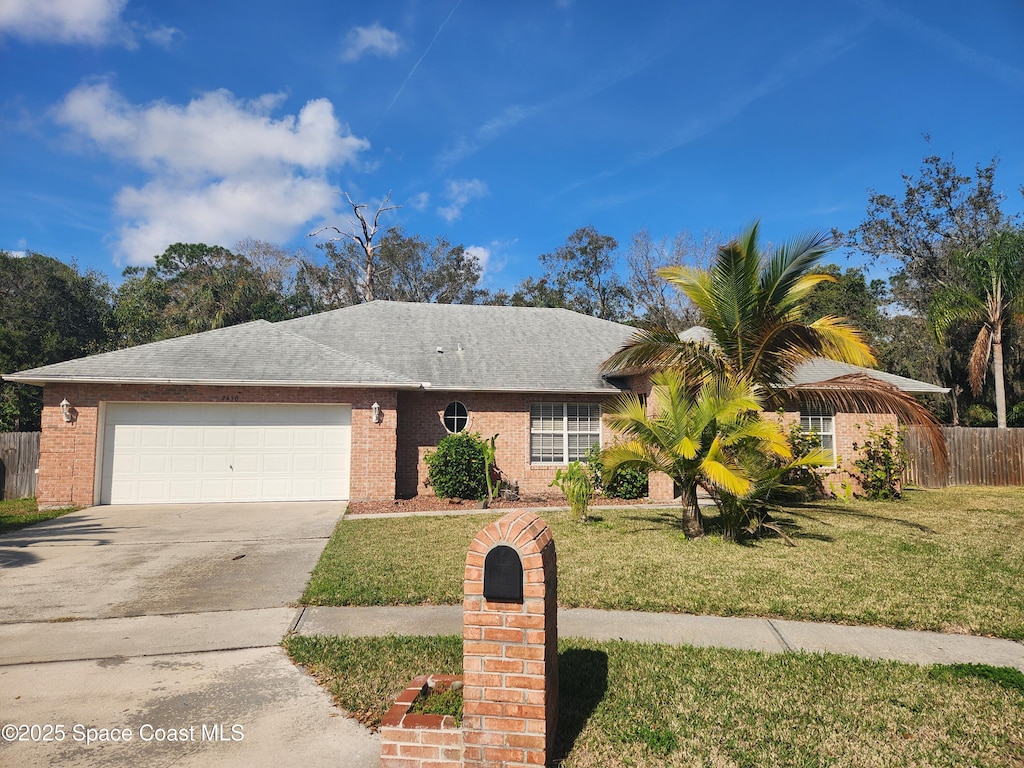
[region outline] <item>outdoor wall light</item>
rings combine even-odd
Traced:
[[[372,419],[373,423],[381,423],[382,419],[381,406],[375,401],[371,407]]]
[[[68,400],[64,398],[59,405],[64,422],[71,422],[72,420],[71,405]]]

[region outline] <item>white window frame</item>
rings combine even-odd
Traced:
[[[828,466],[833,468],[837,466],[836,434],[835,429],[835,410],[826,405],[818,404],[802,403],[800,413],[800,430],[803,435],[816,435],[821,441],[823,448],[831,451],[832,461]]]
[[[530,409],[530,433],[529,448],[531,465],[565,465],[573,461],[582,460],[592,444],[601,445],[601,425],[602,409],[600,403],[570,402],[533,402]],[[560,455],[541,446],[535,450],[535,441],[544,436],[552,436],[556,438],[554,447],[557,448],[557,436],[561,437]],[[581,451],[578,442],[574,449],[570,447],[571,437],[589,436],[587,449]],[[587,428],[580,430],[578,409],[587,408]],[[570,413],[572,409],[577,409],[575,429],[570,425]],[[596,428],[593,426],[596,417]]]

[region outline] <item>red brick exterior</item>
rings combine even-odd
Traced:
[[[409,710],[417,697],[427,689],[428,677],[424,675],[415,678],[400,696],[383,719],[380,726],[381,748],[380,768],[461,768],[463,761],[463,733],[452,716],[409,714]],[[434,679],[439,686],[450,687],[453,682],[462,678],[448,675],[434,675]]]
[[[511,768],[546,765],[552,752],[558,707],[557,634],[557,568],[554,541],[546,524],[532,512],[513,511],[483,529],[472,542],[467,557],[464,577],[464,765],[469,768],[499,765]],[[508,545],[519,553],[523,568],[523,603],[490,602],[483,597],[486,554],[497,545]]]
[[[398,395],[399,422],[398,427],[397,493],[402,498],[433,492],[426,486],[427,470],[423,457],[429,451],[435,450],[439,441],[447,434],[442,422],[443,411],[450,402],[457,401],[465,404],[469,417],[467,430],[488,438],[496,434],[496,464],[508,479],[518,481],[521,491],[532,493],[557,493],[550,485],[558,468],[565,465],[545,464],[532,464],[530,460],[530,407],[535,402],[569,402],[601,404],[604,413],[613,398],[608,395],[570,395],[420,391],[415,392],[401,391]],[[611,432],[602,424],[602,445],[606,445],[611,438]]]
[[[69,504],[92,505],[96,497],[98,421],[100,402],[273,403],[348,404],[352,405],[350,495],[353,500],[394,498],[397,437],[397,393],[392,390],[279,387],[152,385],[49,385],[44,390],[37,499],[43,508]],[[65,398],[72,404],[72,422],[64,422],[58,403]],[[372,423],[371,406],[375,401],[380,405],[383,418],[379,424]]]
[[[351,500],[380,500],[429,493],[424,457],[446,434],[441,418],[446,405],[457,399],[469,410],[468,430],[486,437],[497,434],[496,463],[508,479],[517,480],[523,493],[555,493],[550,484],[560,465],[530,463],[530,406],[536,402],[570,402],[599,403],[606,413],[614,395],[562,395],[519,393],[492,393],[320,388],[159,385],[50,385],[45,388],[39,468],[38,500],[42,507],[92,504],[97,497],[97,447],[100,402],[127,402],[343,403],[352,405],[350,496]],[[855,454],[852,444],[865,439],[868,420],[876,427],[895,423],[894,415],[838,413],[834,418],[839,467],[826,473],[825,490],[844,495],[845,489],[860,490],[850,475]],[[673,482],[665,475],[651,475],[649,497],[656,501],[670,501],[674,495]],[[72,404],[72,422],[64,422],[58,405],[64,397]],[[798,404],[789,404],[782,418],[787,424],[799,417]],[[373,424],[370,409],[374,401],[380,404],[383,418],[380,424]],[[628,383],[645,395],[650,385],[636,377]],[[602,424],[602,445],[608,446],[615,436]]]

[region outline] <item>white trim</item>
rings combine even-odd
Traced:
[[[99,401],[97,409],[97,420],[95,454],[94,478],[93,493],[93,506],[101,504],[103,468],[103,451],[105,432],[105,423],[107,407],[107,401]]]

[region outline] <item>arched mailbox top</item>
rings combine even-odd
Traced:
[[[511,546],[500,544],[490,549],[485,558],[483,580],[483,595],[486,600],[494,602],[523,602],[523,565],[518,551]]]

